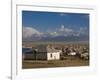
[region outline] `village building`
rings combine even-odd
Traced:
[[[27,59],[40,60],[59,60],[60,58],[60,54],[61,56],[62,51],[54,48],[53,46],[49,46],[48,44],[48,46],[44,45],[39,45],[35,47],[34,47],[27,51],[23,53],[23,59]]]

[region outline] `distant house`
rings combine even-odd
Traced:
[[[88,52],[80,54],[80,58],[87,60],[89,59],[89,53]]]
[[[24,59],[28,59],[41,60],[59,60],[60,59],[60,55],[62,51],[60,50],[55,49],[53,46],[37,45],[39,46],[37,46],[33,48],[29,51],[26,51],[24,54]]]
[[[22,50],[22,59],[33,59],[33,53],[32,55],[33,51],[32,53],[32,48],[27,48],[23,47]]]
[[[76,55],[76,52],[71,52],[67,55],[74,56]]]

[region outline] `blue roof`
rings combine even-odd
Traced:
[[[30,48],[22,48],[22,53],[25,53],[31,51],[33,50]]]

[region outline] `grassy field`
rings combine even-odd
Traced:
[[[76,67],[81,66],[89,66],[89,60],[73,59],[70,59],[66,60],[54,60],[50,61],[44,60],[46,61],[32,60],[23,60],[22,65],[23,70],[24,69],[35,68],[46,68],[59,67],[73,67],[78,66]]]

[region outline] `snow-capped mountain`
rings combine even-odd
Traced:
[[[89,33],[88,29],[84,28],[81,28],[77,30],[74,30],[69,28],[65,28],[63,24],[60,28],[54,31],[48,32],[41,32],[31,27],[23,27],[23,33],[22,31],[23,35],[23,41],[85,41],[89,40]]]

